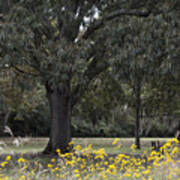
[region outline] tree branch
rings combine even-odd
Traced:
[[[96,56],[89,65],[87,69],[83,74],[82,76],[84,81],[80,81],[72,93],[72,101],[71,105],[72,109],[73,107],[80,99],[84,94],[88,88],[88,86],[93,79],[100,74],[106,70],[109,66],[109,64],[108,63],[104,63],[104,62],[100,64],[98,64],[98,60],[100,59],[99,55],[97,58]]]
[[[38,74],[30,73],[31,72],[26,72],[16,66],[13,66],[14,69],[18,72],[24,74],[35,76],[40,76]]]
[[[150,15],[150,11],[142,11],[134,10],[130,10],[120,9],[122,10],[118,10],[114,12],[113,12],[99,20],[95,21],[92,25],[90,25],[88,29],[87,29],[82,37],[84,39],[88,39],[88,37],[92,34],[98,29],[102,27],[103,27],[104,24],[109,21],[117,17],[124,15],[134,16],[143,17],[148,17]]]

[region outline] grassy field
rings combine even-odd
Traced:
[[[36,153],[42,151],[46,145],[48,140],[47,138],[19,138],[19,140],[12,138],[4,138],[0,140],[0,180],[57,180],[61,179],[68,180],[115,180],[119,179],[124,180],[175,180],[180,180],[180,161],[179,157],[180,153],[179,146],[179,142],[170,138],[142,138],[141,143],[142,149],[140,150],[133,149],[134,138],[73,138],[75,152],[71,153],[63,154],[58,153],[58,156],[44,156]],[[160,141],[160,144],[164,144],[163,149],[164,155],[160,152],[152,151],[151,146],[151,141]]]
[[[0,154],[7,153],[21,153],[34,152],[38,152],[42,151],[45,147],[48,141],[48,138],[20,138],[17,143],[17,138],[0,138]],[[74,138],[72,139],[75,144],[76,145],[80,145],[83,147],[87,147],[90,143],[94,149],[98,149],[103,148],[105,149],[107,153],[127,153],[131,152],[130,146],[134,143],[134,138],[120,138],[118,142],[119,146],[121,143],[121,148],[117,148],[117,145],[112,145],[112,141],[113,142],[115,138]],[[141,150],[137,150],[136,153],[141,153],[145,150],[147,150],[151,149],[151,141],[155,141],[159,140],[161,144],[163,144],[172,138],[141,138],[141,146],[142,146]]]

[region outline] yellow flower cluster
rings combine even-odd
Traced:
[[[144,152],[144,154],[135,156],[133,153],[129,154],[107,154],[103,148],[96,150],[93,149],[91,145],[89,145],[85,148],[83,148],[79,145],[75,146],[75,151],[70,153],[62,154],[59,148],[57,151],[58,157],[54,157],[47,162],[45,166],[43,162],[37,161],[32,161],[25,159],[21,156],[17,161],[18,167],[16,172],[13,176],[14,180],[50,179],[57,180],[55,179],[82,180],[89,180],[94,179],[99,180],[118,179],[125,180],[129,179],[150,180],[158,179],[169,180],[171,179],[176,180],[180,180],[180,160],[177,160],[180,154],[179,148],[180,144],[177,139],[173,139],[167,142],[160,150],[159,152],[153,151],[150,153]],[[11,176],[7,176],[6,169],[8,165],[12,160],[11,156],[7,156],[4,161],[0,163],[0,180],[7,180],[12,179]],[[112,144],[118,146],[119,139],[115,139],[115,140]],[[132,152],[136,149],[136,145],[131,145]]]

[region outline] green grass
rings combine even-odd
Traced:
[[[1,138],[0,141],[0,145],[1,149],[0,150],[0,154],[7,153],[18,153],[37,152],[41,152],[45,147],[48,141],[48,138],[21,138],[20,142],[21,141],[22,141],[19,146],[13,145],[14,138]],[[115,138],[73,138],[75,145],[82,145],[80,146],[85,147],[92,143],[92,147],[95,149],[105,148],[106,152],[109,153],[130,153],[131,151],[130,147],[134,142],[134,138],[120,138],[120,140],[117,144],[122,144],[121,148],[118,149],[116,145],[112,145],[112,141],[113,142]],[[141,153],[151,148],[151,141],[155,141],[159,140],[161,144],[162,144],[169,140],[171,138],[141,138],[141,150],[137,150],[136,153]]]

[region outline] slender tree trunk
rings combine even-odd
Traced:
[[[140,141],[140,115],[141,103],[141,99],[140,94],[141,88],[140,83],[138,83],[136,91],[136,119],[135,134],[135,144],[138,150],[139,149],[141,148]]]
[[[66,84],[62,86],[64,87],[58,87],[54,88],[47,86],[46,85],[47,93],[47,97],[48,97],[51,114],[51,127],[50,138],[47,146],[44,151],[44,153],[48,154],[52,153],[56,153],[56,150],[59,149],[61,150],[61,153],[65,153],[71,150],[69,144],[71,140],[70,117],[71,119],[71,103],[70,92],[70,88],[69,84]]]
[[[176,132],[175,137],[176,138],[180,141],[180,124],[179,122],[178,128]]]

